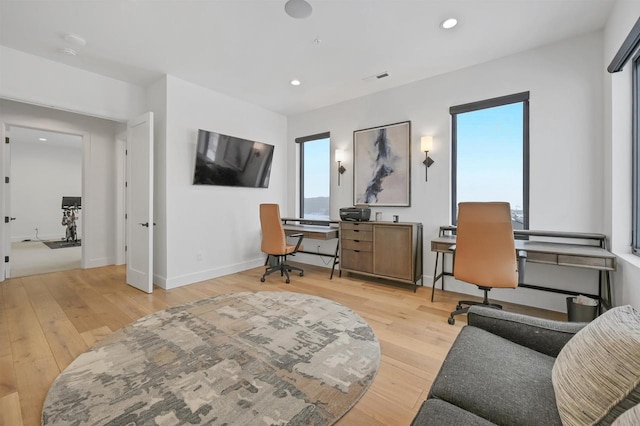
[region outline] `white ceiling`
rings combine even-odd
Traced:
[[[153,82],[165,73],[287,115],[292,115],[401,85],[603,28],[614,0],[309,0],[314,10],[310,18],[299,20],[290,17],[284,13],[284,0],[203,0],[199,1],[121,0],[67,1],[0,0],[0,44],[97,73],[144,86]],[[75,47],[64,40],[64,33],[76,33],[87,40],[86,47]],[[440,30],[439,23],[451,15],[459,20],[459,25],[451,31]],[[79,52],[77,57],[62,56],[57,50],[64,47],[73,47]],[[365,79],[385,71],[391,76],[384,79]],[[303,85],[295,87],[288,83],[293,78],[301,79]]]

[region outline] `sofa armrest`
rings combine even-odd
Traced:
[[[468,312],[468,325],[480,328],[518,344],[544,354],[556,357],[562,348],[578,331],[588,323],[575,323],[550,320],[479,306],[471,306]]]

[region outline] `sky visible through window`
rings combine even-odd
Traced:
[[[330,185],[329,173],[330,149],[329,138],[304,143],[304,150],[304,192],[305,198],[324,197],[329,197]]]
[[[304,202],[304,208],[303,217],[308,218],[329,219],[330,169],[330,139],[326,138],[307,142],[304,143],[304,186],[303,190]]]
[[[513,213],[523,210],[523,102],[463,113],[457,115],[457,202],[468,201],[509,201]]]

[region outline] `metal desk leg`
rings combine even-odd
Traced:
[[[432,303],[434,300],[434,295],[437,278],[437,272],[438,260],[440,253],[436,251],[436,255],[435,264],[433,278],[432,288],[431,301]],[[444,267],[444,253],[443,255],[443,269]]]
[[[339,264],[339,256],[338,258],[339,250],[339,238],[338,241],[336,245],[336,248],[333,260],[332,268],[330,276],[330,281],[333,277],[333,276],[336,264]],[[340,272],[340,278],[341,276],[341,270]]]

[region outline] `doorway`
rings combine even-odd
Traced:
[[[5,253],[10,259],[7,277],[18,277],[79,268],[82,264],[82,200],[83,136],[11,125],[6,129],[10,139],[9,152],[10,187],[6,195],[10,213],[9,238],[10,245]]]

